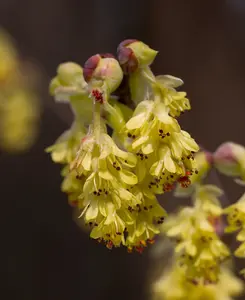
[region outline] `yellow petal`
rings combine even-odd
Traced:
[[[120,172],[119,170],[119,175],[121,180],[127,184],[132,185],[133,185],[137,184],[138,180],[137,176],[133,173],[127,170],[121,170]]]
[[[141,127],[144,123],[145,122],[147,121],[146,116],[147,118],[147,114],[146,113],[142,113],[140,114],[135,116],[130,119],[126,124],[126,128],[129,130],[137,129]]]
[[[88,208],[85,214],[85,217],[86,221],[92,220],[96,218],[98,214],[99,211],[98,206],[98,201],[92,201],[92,202]]]
[[[110,181],[114,179],[113,175],[107,170],[102,170],[104,171],[99,171],[99,176],[104,179],[106,180],[110,180]]]
[[[184,82],[179,78],[175,77],[171,75],[158,75],[160,76],[156,76],[157,82],[158,82],[164,86],[168,88],[176,88],[184,84]]]

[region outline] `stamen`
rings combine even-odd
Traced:
[[[113,247],[113,243],[110,239],[106,244],[106,247],[111,250]]]
[[[103,93],[98,90],[94,89],[96,90],[92,90],[92,94],[94,98],[96,101],[97,102],[102,103],[100,104],[104,103],[103,94]]]
[[[155,242],[155,240],[153,239],[149,239],[146,241],[150,244],[154,244]]]

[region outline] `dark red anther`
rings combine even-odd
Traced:
[[[92,75],[98,64],[101,58],[99,54],[97,54],[92,56],[85,62],[83,70],[83,73],[85,81],[89,82],[90,78],[91,80]]]
[[[128,253],[132,253],[133,249],[132,247],[128,247],[127,250]]]
[[[103,97],[103,93],[98,90],[94,89],[96,90],[92,90],[92,95],[95,99],[96,101],[102,104],[104,101]]]
[[[70,206],[73,207],[77,207],[78,205],[78,200],[74,200],[70,202]]]
[[[106,247],[111,250],[113,247],[113,243],[110,239],[106,244]]]
[[[141,245],[144,247],[148,246],[147,245],[145,240],[141,240],[140,242],[140,246]]]
[[[198,285],[198,280],[194,279],[190,279],[189,281],[194,285]]]
[[[146,241],[150,244],[154,244],[155,242],[155,240],[153,239],[149,239]]]
[[[169,192],[173,190],[174,189],[174,185],[172,184],[166,183],[168,184],[163,185],[163,188],[164,192]]]
[[[181,185],[183,189],[184,188],[187,188],[191,183],[191,181],[188,176],[183,176],[179,178],[178,181]]]
[[[87,138],[87,136],[86,136],[81,139],[81,143],[84,143]]]
[[[136,246],[135,249],[138,253],[142,254],[144,250],[144,248],[140,246]]]

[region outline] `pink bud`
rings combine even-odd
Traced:
[[[138,40],[134,39],[127,39],[120,43],[117,50],[118,59],[120,64],[122,68],[124,73],[127,74],[133,73],[138,67],[138,61],[132,49],[125,47]]]
[[[99,62],[101,58],[99,54],[97,54],[92,56],[85,62],[83,70],[84,78],[88,83],[92,76],[94,71],[99,63]]]
[[[241,162],[244,161],[245,157],[245,148],[242,146],[231,142],[227,142],[218,147],[213,156],[215,167],[222,173],[229,176],[240,177],[241,175],[242,170],[242,166]]]

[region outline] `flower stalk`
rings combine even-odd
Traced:
[[[100,144],[100,140],[101,126],[101,104],[94,99],[93,102],[93,106],[94,110],[93,115],[93,129],[95,137],[97,143]]]

